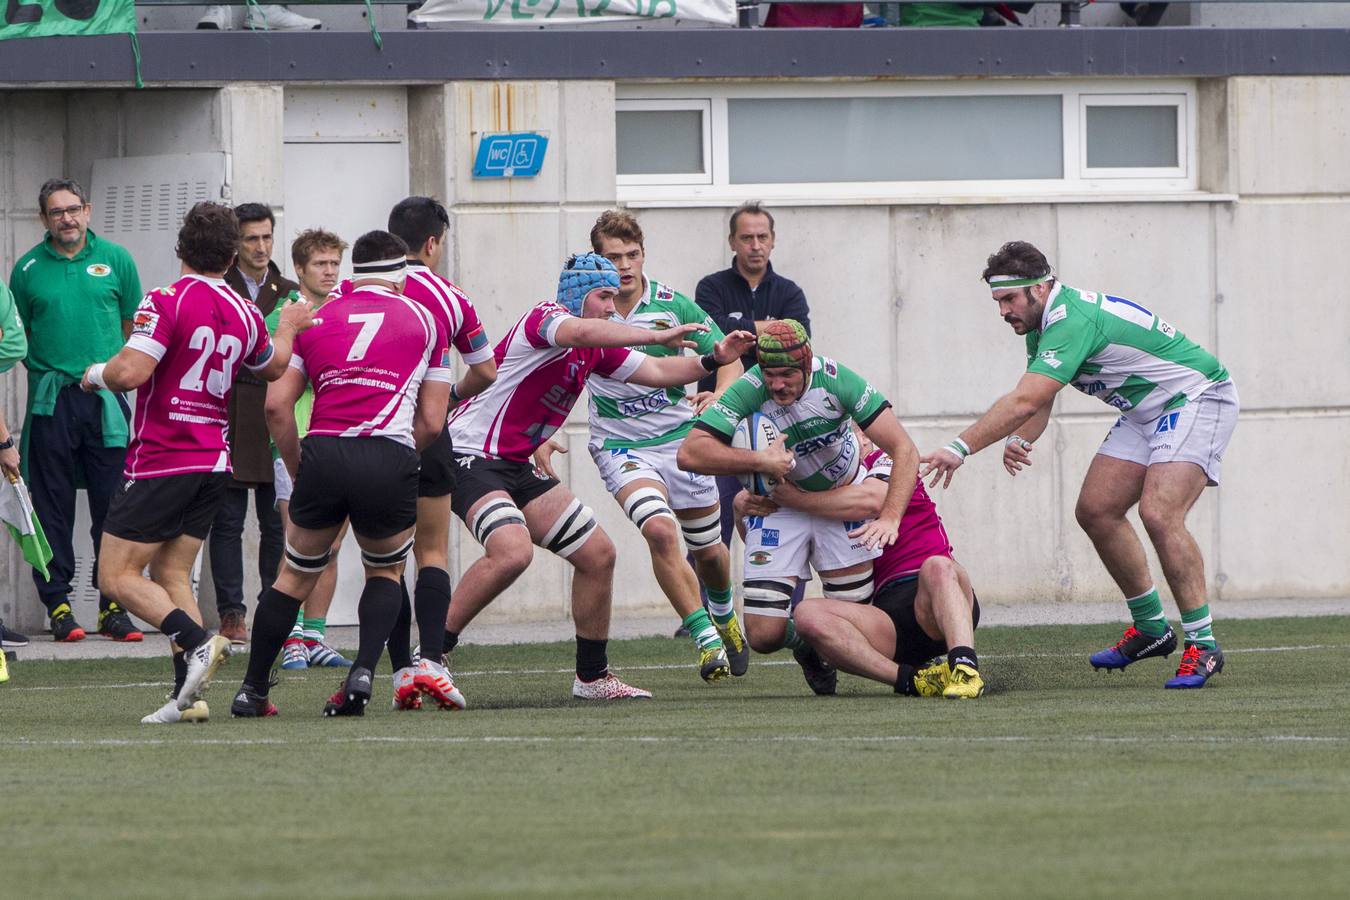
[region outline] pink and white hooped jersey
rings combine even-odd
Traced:
[[[135,419],[124,470],[125,478],[138,479],[199,472],[232,472],[226,436],[229,394],[241,365],[255,371],[264,367],[274,353],[261,313],[254,303],[237,295],[223,280],[187,274],[169,287],[153,290],[140,302],[126,346],[158,360],[150,379],[137,390]]]
[[[922,480],[916,478],[915,488],[900,523],[897,541],[882,551],[882,555],[873,562],[873,580],[878,588],[891,581],[915,577],[925,560],[933,556],[952,557],[952,547],[935,505],[926,492]],[[863,463],[864,476],[889,479],[893,461],[883,450],[876,449],[866,457]]]
[[[290,365],[307,376],[314,389],[314,405],[307,434],[346,437],[385,437],[414,448],[412,427],[418,394],[423,380],[450,382],[449,353],[446,336],[428,309],[392,290],[373,286],[354,288],[344,284],[347,290],[324,303],[318,317],[323,321],[297,336]]]
[[[572,315],[553,301],[543,301],[523,316],[497,345],[494,352],[498,373],[496,381],[482,394],[464,403],[452,413],[448,429],[456,452],[492,458],[528,461],[532,452],[557,431],[567,417],[592,371],[620,381],[628,380],[647,357],[643,353],[625,348],[563,348],[556,343],[557,328]]]
[[[403,294],[424,306],[431,312],[443,329],[449,344],[455,348],[467,364],[480,363],[492,358],[493,350],[474,306],[470,299],[454,285],[425,266],[409,260]]]

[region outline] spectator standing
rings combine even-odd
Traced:
[[[283,544],[281,519],[276,507],[273,462],[265,414],[266,384],[246,368],[239,371],[230,397],[228,437],[233,475],[210,531],[209,542],[212,575],[220,621],[220,634],[237,643],[247,642],[246,611],[243,594],[243,534],[250,490],[254,493],[254,507],[260,534],[258,561],[261,595],[274,581],[281,563]],[[241,235],[237,259],[225,274],[225,282],[241,296],[252,300],[264,317],[271,315],[281,299],[299,291],[299,285],[283,277],[272,259],[275,217],[269,206],[259,203],[245,203],[235,208]]]
[[[103,524],[110,500],[118,485],[128,442],[129,407],[123,396],[106,389],[84,394],[78,385],[88,366],[117,354],[129,333],[143,292],[133,259],[123,247],[100,237],[89,227],[92,209],[83,186],[69,179],[49,179],[39,191],[39,214],[47,233],[40,243],[18,258],[9,282],[27,338],[28,404],[23,432],[23,468],[34,506],[52,549],[48,580],[35,570],[34,580],[56,641],[80,641],[86,636],[69,605],[75,566],[73,539],[77,488],[87,489],[95,563],[92,575],[95,585]],[[139,641],[143,636],[119,605],[100,591],[98,632],[117,641]]]
[[[695,301],[726,334],[743,329],[760,333],[769,322],[779,319],[795,319],[810,333],[809,308],[803,292],[797,284],[775,272],[770,261],[775,241],[775,225],[773,215],[757,201],[748,201],[735,209],[730,217],[728,242],[733,255],[731,267],[702,277],[696,288]],[[716,477],[721,513],[721,540],[729,548],[733,531],[733,501],[741,486],[737,476]],[[704,399],[703,392],[715,391],[715,374],[701,380],[696,405]],[[741,359],[746,372],[758,362],[753,349]],[[793,604],[801,599],[805,586],[799,583],[793,596]]]

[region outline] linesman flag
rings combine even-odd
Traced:
[[[35,511],[25,483],[21,478],[12,481],[7,479],[0,483],[0,517],[12,537],[20,546],[24,560],[41,573],[44,579],[49,579],[48,565],[53,555]]]

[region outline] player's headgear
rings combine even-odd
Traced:
[[[808,380],[811,375],[813,359],[809,336],[801,323],[792,319],[782,319],[769,322],[759,333],[756,346],[757,361],[762,369],[773,368],[799,368]]]
[[[585,298],[593,290],[604,288],[620,289],[620,279],[616,268],[609,260],[595,253],[581,253],[569,257],[560,275],[556,301],[574,315],[581,315]]]

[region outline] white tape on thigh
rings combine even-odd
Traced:
[[[745,581],[743,586],[744,608],[745,615],[756,615],[779,618],[789,618],[791,599],[795,586],[794,582],[784,579],[766,578]]]
[[[544,548],[565,559],[582,546],[590,533],[596,526],[593,512],[578,499],[574,498],[547,533],[541,543]]]
[[[687,546],[692,550],[698,550],[713,546],[721,542],[721,518],[720,509],[696,519],[681,519],[680,524]]]
[[[874,587],[873,578],[873,572],[870,568],[865,574],[853,575],[835,576],[831,578],[822,578],[822,585],[824,596],[828,598],[857,602],[863,602],[869,599],[872,595]]]
[[[319,554],[308,556],[304,555],[297,552],[287,540],[285,546],[285,552],[286,564],[295,571],[306,574],[315,574],[323,572],[327,566],[332,552],[331,546]]]
[[[473,517],[471,530],[479,544],[485,546],[487,538],[498,528],[511,524],[526,526],[525,516],[512,500],[505,498],[499,498],[486,503]]]
[[[663,515],[674,519],[674,514],[668,504],[664,495],[659,489],[650,487],[636,489],[623,503],[623,509],[628,518],[641,530],[646,523],[655,517]]]
[[[364,566],[372,568],[383,568],[393,566],[405,561],[415,542],[413,537],[409,537],[406,542],[394,551],[384,554],[371,554],[363,549],[360,554]]]

